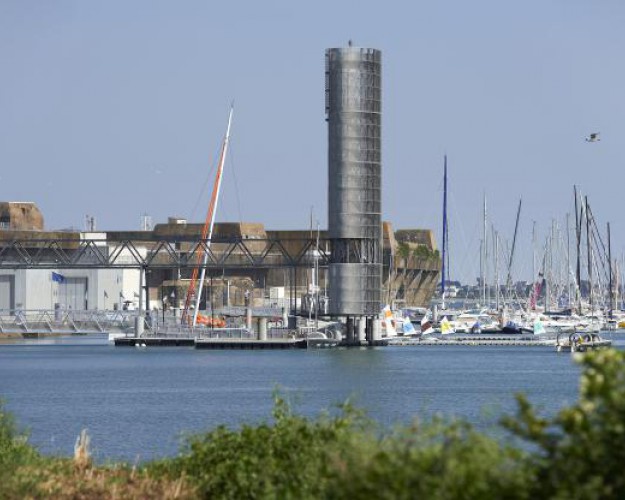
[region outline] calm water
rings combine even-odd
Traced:
[[[313,415],[351,397],[375,419],[385,425],[407,421],[417,414],[438,412],[463,416],[484,428],[503,412],[512,413],[515,407],[513,393],[521,391],[550,413],[576,400],[579,370],[569,354],[556,354],[552,348],[532,347],[392,347],[369,349],[355,349],[276,351],[197,351],[191,348],[125,348],[108,345],[103,337],[79,338],[75,337],[46,342],[34,341],[0,345],[0,394],[21,425],[30,429],[31,441],[46,453],[72,454],[75,438],[83,427],[89,430],[97,459],[143,460],[177,453],[183,433],[210,429],[219,424],[236,425],[270,418],[273,390],[277,386],[297,401],[296,407],[302,414]]]

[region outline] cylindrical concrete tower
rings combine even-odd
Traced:
[[[381,218],[381,52],[376,49],[351,47],[326,49],[326,119],[328,123],[329,201],[329,237],[332,242],[332,257],[329,269],[329,314],[341,316],[371,316],[380,313],[382,263],[381,258],[382,231]]]

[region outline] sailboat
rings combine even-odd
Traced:
[[[442,335],[448,334],[455,333],[455,330],[453,326],[449,320],[445,317],[444,317],[441,322],[440,328],[441,332]]]

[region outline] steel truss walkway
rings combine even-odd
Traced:
[[[320,240],[318,249],[316,238],[304,239],[226,239],[202,240],[195,238],[170,238],[166,240],[110,239],[31,239],[0,240],[0,269],[100,269],[113,268],[146,269],[189,269],[197,266],[198,258],[206,252],[208,256],[207,268],[253,269],[258,268],[311,268],[317,259],[319,267],[326,267],[330,260],[330,240]]]

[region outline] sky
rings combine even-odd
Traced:
[[[587,197],[600,226],[611,222],[613,255],[622,255],[625,240],[621,210],[625,180],[625,64],[625,3],[621,0],[553,0],[325,1],[206,1],[112,0],[106,1],[0,0],[0,201],[35,201],[44,214],[46,229],[83,228],[85,215],[94,216],[100,230],[139,229],[141,214],[149,214],[156,224],[174,216],[203,221],[231,101],[235,105],[231,143],[216,220],[261,222],[269,229],[308,228],[312,214],[323,229],[327,224],[327,127],[324,114],[324,50],[348,44],[381,49],[383,56],[383,217],[397,229],[432,228],[441,241],[443,156],[449,156],[450,277],[473,283],[478,274],[483,198],[487,199],[487,227],[500,235],[500,262],[511,245],[518,200],[523,200],[513,274],[516,279],[531,279],[532,247],[539,255],[546,235],[554,223],[564,229],[566,213],[573,214],[573,184]],[[583,139],[592,132],[600,132],[601,142],[589,143]]]

